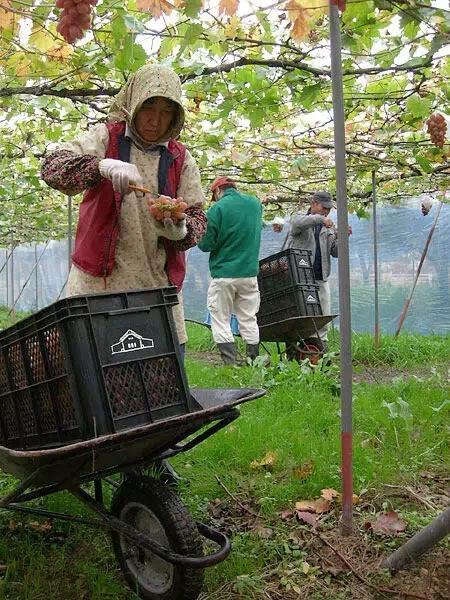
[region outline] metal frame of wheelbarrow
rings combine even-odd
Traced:
[[[111,484],[105,477],[121,472],[131,480],[136,477],[135,470],[148,466],[156,461],[188,451],[236,419],[240,414],[235,405],[263,396],[265,390],[191,390],[199,405],[198,411],[122,432],[48,450],[18,451],[0,447],[0,466],[6,471],[15,474],[19,472],[28,474],[15,489],[0,500],[0,509],[73,522],[113,531],[126,537],[143,550],[150,551],[173,565],[179,565],[194,569],[202,569],[217,564],[226,558],[231,550],[231,543],[226,535],[200,522],[196,523],[200,535],[219,545],[219,550],[204,557],[192,557],[180,555],[163,546],[110,513],[103,504],[102,479]],[[100,518],[94,519],[21,505],[20,503],[44,497],[63,490],[67,490],[97,514]],[[230,401],[217,405],[213,398],[214,392],[223,392]],[[94,497],[82,489],[81,485],[94,482]],[[164,434],[170,428],[169,435],[159,443],[156,434]],[[182,440],[195,434],[205,426],[209,427],[181,445]],[[122,457],[119,464],[112,464],[117,456]],[[144,455],[138,456],[143,448]]]

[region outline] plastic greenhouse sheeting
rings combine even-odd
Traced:
[[[420,209],[420,202],[416,199],[397,207],[377,206],[380,321],[382,333],[394,333],[404,302],[410,292],[424,246],[439,204],[435,201],[428,215],[424,217]],[[449,244],[450,222],[450,205],[443,205],[403,329],[407,331],[425,334],[435,333],[439,334],[450,333],[450,289],[449,284],[450,254]],[[352,304],[352,330],[360,332],[372,332],[374,325],[374,285],[373,224],[371,219],[360,219],[351,213],[348,220],[354,231],[350,239],[351,298]],[[206,298],[208,283],[208,255],[195,248],[189,252],[187,276],[184,287],[185,317],[203,322],[206,312]],[[280,251],[286,236],[287,224],[281,233],[274,233],[271,225],[267,224],[262,231],[261,258]],[[337,260],[332,259],[332,273],[330,279],[332,302],[332,313],[338,314],[338,293]],[[330,216],[335,223],[336,215],[333,210]],[[338,318],[334,323],[338,326]]]
[[[380,322],[382,333],[394,333],[406,297],[410,292],[419,261],[430,229],[434,221],[438,205],[435,201],[430,212],[425,218],[420,211],[420,202],[416,199],[397,207],[378,206],[378,230]],[[435,333],[439,334],[450,333],[450,256],[449,252],[450,205],[443,205],[440,215],[404,326],[404,330],[424,334]],[[14,252],[14,299],[18,297],[26,281],[30,278],[15,306],[17,310],[33,311],[44,307],[57,299],[62,293],[67,277],[68,262],[66,241],[52,241],[46,244],[18,246]],[[372,332],[374,323],[374,281],[372,220],[348,215],[353,231],[350,241],[351,294],[352,302],[352,327],[354,331]],[[188,267],[184,290],[185,317],[202,322],[207,318],[206,299],[208,283],[208,255],[193,247],[189,252],[187,263]],[[287,225],[281,233],[275,233],[269,223],[262,231],[261,258],[280,251],[286,235]],[[12,306],[11,260],[0,274],[0,304]],[[337,262],[334,258],[331,278],[332,312],[338,313]],[[0,270],[4,265],[9,250],[1,249],[0,254]],[[35,256],[39,257],[45,248],[38,266],[36,287],[36,273],[30,274],[35,263]],[[335,221],[335,214],[330,217]]]

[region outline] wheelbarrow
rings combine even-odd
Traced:
[[[289,360],[296,360],[300,362],[307,359],[313,364],[317,364],[318,360],[323,356],[327,349],[319,334],[320,329],[333,320],[337,315],[319,315],[315,316],[297,316],[259,327],[261,342],[276,342],[279,356],[283,356],[283,350],[279,343],[285,343],[285,349],[286,355]]]
[[[311,364],[316,364],[326,351],[326,347],[319,335],[320,329],[333,320],[338,315],[318,315],[316,316],[299,316],[286,319],[266,325],[259,325],[260,341],[264,348],[264,342],[275,342],[277,346],[277,352],[280,358],[284,355],[290,360],[296,360],[300,362],[308,358]],[[185,320],[211,329],[210,323],[198,321],[191,319]],[[285,350],[280,344],[285,343]],[[235,335],[240,336],[239,332]]]
[[[58,447],[40,450],[15,450],[0,446],[0,469],[18,478],[20,482],[14,490],[0,499],[0,509],[78,523],[107,530],[111,534],[113,550],[127,582],[140,598],[147,600],[195,600],[201,592],[203,580],[203,570],[224,560],[231,551],[230,541],[225,534],[193,519],[173,488],[157,478],[144,475],[144,469],[183,452],[188,451],[235,420],[239,415],[238,405],[263,396],[266,391],[258,389],[193,389],[190,394],[198,406],[198,410],[122,431]],[[67,490],[96,513],[96,519],[45,510],[25,503],[62,491]],[[206,539],[218,545],[218,549],[204,555],[202,542]],[[104,500],[104,488],[107,484],[113,488],[112,501],[108,507]]]

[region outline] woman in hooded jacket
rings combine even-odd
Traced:
[[[73,195],[84,191],[68,283],[69,296],[176,285],[180,302],[173,310],[179,341],[183,349],[187,340],[183,310],[181,288],[185,273],[185,250],[196,245],[206,231],[206,218],[202,209],[204,200],[198,168],[192,156],[177,139],[183,126],[185,115],[181,100],[181,81],[172,69],[159,65],[146,65],[132,75],[113,101],[106,123],[97,124],[71,142],[57,145],[45,159],[42,168],[42,177],[47,184],[65,194]],[[150,199],[130,189],[130,185],[145,187],[159,194],[183,199],[187,206],[182,220],[165,219],[161,222],[156,220],[149,211]]]

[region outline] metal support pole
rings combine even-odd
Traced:
[[[432,521],[432,522],[417,533],[409,540],[383,561],[382,567],[394,570],[398,570],[404,568],[407,564],[420,556],[434,546],[447,535],[450,534],[450,507]]]
[[[36,265],[35,271],[35,311],[37,312],[39,308],[39,303],[38,282],[38,270],[37,266]],[[38,262],[37,255],[37,243],[35,243],[34,248],[35,266]]]
[[[378,255],[377,232],[376,190],[376,175],[375,171],[372,171],[372,195],[373,217],[373,239],[374,261],[374,335],[375,348],[378,348],[380,343],[379,309],[378,268]]]
[[[14,241],[13,234],[11,234],[11,262],[10,266],[11,288],[11,304],[13,317],[15,317],[15,309],[14,305],[15,297],[15,290],[14,279],[15,275],[14,270]]]
[[[346,181],[345,116],[344,111],[340,19],[337,6],[330,1],[329,8],[332,94],[333,106],[334,134],[336,178],[337,215],[338,227],[338,253],[339,305],[341,346],[340,353],[341,375],[341,400],[342,496],[343,509],[341,523],[341,531],[343,535],[350,535],[352,531],[352,516],[353,512],[352,499],[353,492],[352,471],[352,365],[351,342],[351,311],[350,288],[349,250],[348,235],[348,211]]]
[[[67,233],[68,241],[67,239],[68,246],[68,274],[71,268],[72,242],[72,233],[73,219],[73,215],[72,196],[68,196],[68,235]]]
[[[6,290],[6,307],[9,307],[9,258],[8,251],[9,250],[5,249],[5,262],[6,260],[5,267],[5,280],[6,286],[5,284]]]

